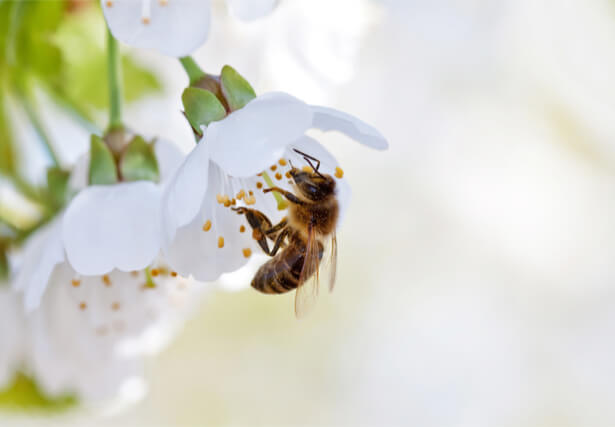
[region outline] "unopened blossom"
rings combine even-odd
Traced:
[[[383,136],[374,128],[350,115],[334,109],[309,105],[285,93],[270,93],[255,98],[244,107],[231,113],[222,120],[213,122],[205,129],[203,138],[185,160],[165,190],[162,211],[165,256],[172,268],[184,275],[192,274],[199,280],[214,280],[224,273],[233,271],[244,265],[253,254],[261,252],[243,215],[239,215],[231,208],[241,206],[258,209],[267,215],[274,224],[285,215],[271,193],[265,194],[263,190],[273,185],[291,190],[289,171],[292,163],[296,168],[309,167],[301,152],[320,160],[320,172],[336,177],[341,218],[349,202],[350,188],[336,159],[318,141],[304,134],[311,128],[327,131],[333,130],[341,132],[360,143],[375,149],[386,149],[388,145]]]
[[[206,41],[209,33],[210,21],[210,0],[101,0],[103,11],[108,25],[114,37],[126,44],[139,48],[155,49],[166,55],[178,57],[189,55]],[[267,14],[275,7],[277,0],[228,0],[229,6],[235,15],[242,19],[247,21],[259,18]]]

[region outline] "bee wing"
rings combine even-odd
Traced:
[[[297,288],[295,296],[295,313],[297,318],[303,317],[310,311],[317,299],[319,283],[319,264],[320,260],[319,253],[319,243],[316,237],[314,229],[311,225],[308,230],[308,236],[304,261],[299,280],[300,285]]]

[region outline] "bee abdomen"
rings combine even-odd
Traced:
[[[251,286],[262,293],[273,294],[281,294],[297,288],[299,283],[300,269],[295,268],[297,264],[302,265],[304,258],[290,248],[289,248],[278,255],[261,266],[252,280]]]

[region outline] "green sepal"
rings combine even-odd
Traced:
[[[231,110],[234,111],[244,107],[249,102],[256,97],[256,93],[249,83],[234,69],[228,65],[225,65],[222,69],[220,78],[220,82],[223,94]]]
[[[101,137],[95,135],[91,135],[90,153],[89,174],[88,176],[90,185],[108,185],[117,183],[118,179],[118,174],[114,158],[111,152]]]
[[[145,180],[157,182],[159,179],[159,169],[153,143],[148,143],[140,136],[135,136],[130,142],[123,153],[120,160],[119,167],[121,176],[124,181],[132,181]]]
[[[207,126],[209,123],[223,119],[226,115],[226,111],[224,107],[213,93],[203,89],[192,87],[187,87],[182,94],[182,101],[184,108],[184,112],[190,124],[197,135],[202,136],[201,126]]]
[[[57,167],[51,167],[47,169],[47,189],[51,203],[57,208],[63,207],[68,200],[68,184],[70,176],[70,172],[61,169]]]

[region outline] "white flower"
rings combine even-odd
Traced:
[[[260,210],[276,223],[285,213],[278,210],[273,194],[264,194],[262,189],[270,187],[259,173],[265,170],[275,185],[289,189],[287,170],[291,162],[298,167],[308,166],[302,156],[293,150],[298,150],[320,160],[320,171],[337,177],[337,196],[340,203],[340,217],[348,205],[350,189],[335,158],[314,139],[305,135],[307,129],[314,128],[324,131],[337,130],[369,147],[382,150],[387,148],[387,142],[377,130],[352,116],[330,108],[310,106],[285,93],[269,93],[254,99],[243,108],[230,114],[224,119],[209,125],[202,140],[187,157],[165,190],[162,211],[165,256],[171,266],[183,275],[191,274],[199,280],[214,280],[223,273],[234,271],[246,263],[249,257],[261,250],[252,237],[251,230],[244,217],[229,209],[232,203],[249,206]]]
[[[102,6],[107,23],[114,37],[127,44],[140,48],[155,49],[166,55],[180,57],[188,55],[204,43],[209,34],[210,16],[210,0],[101,0]],[[264,16],[275,7],[277,0],[229,0],[229,5],[234,13],[243,20],[251,20]]]
[[[86,187],[71,201],[63,214],[42,233],[35,237],[37,242],[30,245],[31,256],[26,257],[14,284],[15,289],[23,291],[26,309],[30,311],[38,306],[45,291],[52,281],[54,270],[63,268],[65,264],[70,268],[74,279],[79,279],[81,275],[101,276],[116,270],[127,272],[142,270],[151,265],[158,256],[161,248],[160,205],[162,186],[149,181],[121,182],[114,185]],[[155,143],[156,156],[159,160],[161,181],[165,180],[176,169],[183,156],[172,143],[161,140]],[[76,170],[76,176],[73,181],[78,187],[85,182],[85,169],[83,165],[89,162],[83,158]]]

